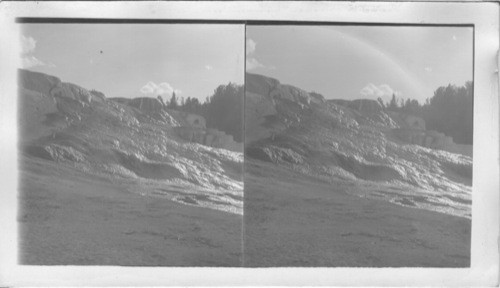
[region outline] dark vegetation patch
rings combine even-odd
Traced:
[[[358,178],[365,180],[378,181],[388,181],[402,178],[396,170],[389,166],[374,164],[363,163],[356,160],[355,158],[346,156],[338,153],[332,153],[336,161],[341,168],[353,174]]]
[[[119,163],[125,168],[133,172],[138,176],[143,178],[154,179],[158,180],[163,179],[182,178],[183,176],[178,169],[173,166],[169,164],[163,163],[159,163],[147,162],[138,158],[134,155],[129,155],[124,153],[120,151],[114,150],[115,154]]]
[[[449,162],[446,162],[442,163],[442,168],[444,168],[444,170],[448,170],[454,173],[463,178],[472,180],[472,176],[473,174],[472,170],[472,165],[456,163]]]
[[[398,199],[395,199],[394,202],[399,203],[404,205],[409,206],[415,207],[417,205],[414,202],[406,198],[402,198]]]
[[[448,195],[443,195],[443,197],[445,197],[453,201],[458,202],[464,204],[471,204],[472,202],[472,201],[467,199],[463,199],[461,198]]]
[[[54,161],[53,157],[52,156],[43,146],[33,145],[29,145],[22,148],[22,151],[28,155],[31,156],[46,160],[53,161]]]

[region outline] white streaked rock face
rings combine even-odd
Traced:
[[[380,186],[380,191],[391,191],[382,187],[395,186],[398,191],[418,195],[424,194],[432,198],[435,204],[419,203],[426,209],[443,211],[442,205],[451,205],[447,213],[465,216],[470,212],[470,206],[465,205],[471,198],[472,168],[472,158],[467,149],[454,143],[451,138],[441,133],[425,130],[425,123],[421,118],[386,111],[375,101],[362,99],[353,101],[343,100],[328,100],[324,102],[310,101],[303,101],[305,92],[299,92],[300,97],[285,97],[281,95],[291,95],[290,91],[303,91],[288,85],[281,85],[277,80],[254,74],[246,77],[246,148],[247,157],[289,168],[311,176],[329,179],[346,179],[364,187]],[[394,194],[383,194],[386,200],[397,203]],[[371,196],[370,191],[359,188],[356,193],[366,193]],[[450,198],[458,200],[450,204]]]

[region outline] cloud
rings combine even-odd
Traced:
[[[22,66],[25,68],[29,68],[39,66],[43,66],[47,65],[45,63],[34,56],[33,55],[30,55],[22,57]]]
[[[457,39],[456,35],[453,35],[452,38],[455,42]]]
[[[256,48],[256,42],[253,40],[249,38],[247,38],[246,43],[246,55],[249,55],[254,53]]]
[[[276,69],[274,68],[276,67],[272,66],[265,65],[257,60],[253,55],[255,52],[257,43],[253,40],[247,37],[246,42],[246,70],[251,70],[259,68],[270,69]]]
[[[165,82],[164,82],[157,84],[151,81],[148,82],[148,83],[143,86],[140,90],[140,92],[144,95],[148,97],[157,97],[159,94],[162,98],[166,99],[171,97],[173,92],[177,94],[181,94],[182,93],[179,89],[174,89],[169,83]]]
[[[55,64],[51,63],[47,63],[39,59],[33,55],[35,51],[36,47],[36,40],[32,37],[26,37],[23,35],[21,35],[21,50],[22,64],[23,68],[29,68],[39,66],[56,67]]]
[[[213,67],[209,65],[205,65],[205,69],[208,70],[212,70],[213,68]]]
[[[433,69],[432,67],[425,67],[424,69],[425,71],[430,73],[431,71],[432,73]]]
[[[369,83],[369,84],[362,89],[361,89],[360,93],[365,97],[372,99],[382,98],[383,100],[387,100],[387,99],[392,97],[393,93],[394,94],[398,95],[399,93],[400,92],[396,91],[388,85],[387,84],[375,85],[373,83]]]
[[[36,41],[34,38],[30,37],[26,37],[23,35],[21,35],[21,53],[23,54],[27,54],[33,52],[35,52],[34,51],[36,47]]]
[[[247,56],[246,63],[246,69],[248,70],[252,70],[258,68],[264,68],[265,66],[256,59],[254,58],[248,58]]]

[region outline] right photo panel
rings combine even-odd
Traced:
[[[247,267],[470,267],[473,143],[473,27],[431,26],[259,25],[246,26],[246,46],[244,162],[244,187],[243,265]]]

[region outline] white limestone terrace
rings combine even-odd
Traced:
[[[472,174],[472,158],[468,148],[458,147],[443,134],[425,130],[425,123],[419,118],[386,111],[375,101],[367,100],[348,100],[330,101],[289,85],[281,85],[278,80],[259,75],[247,73],[246,80],[246,159],[254,159],[331,181],[347,181],[355,185],[347,192],[366,197],[381,199],[399,205],[436,211],[470,218]]]
[[[122,183],[141,183],[140,189],[135,189],[136,193],[157,197],[162,197],[186,205],[203,207],[242,215],[243,182],[242,171],[243,153],[187,141],[178,135],[174,128],[188,125],[191,118],[180,112],[158,107],[159,103],[157,99],[108,99],[95,91],[89,91],[74,84],[66,83],[55,77],[26,70],[19,70],[20,131],[20,149],[22,157],[28,161],[48,161],[62,167]]]

